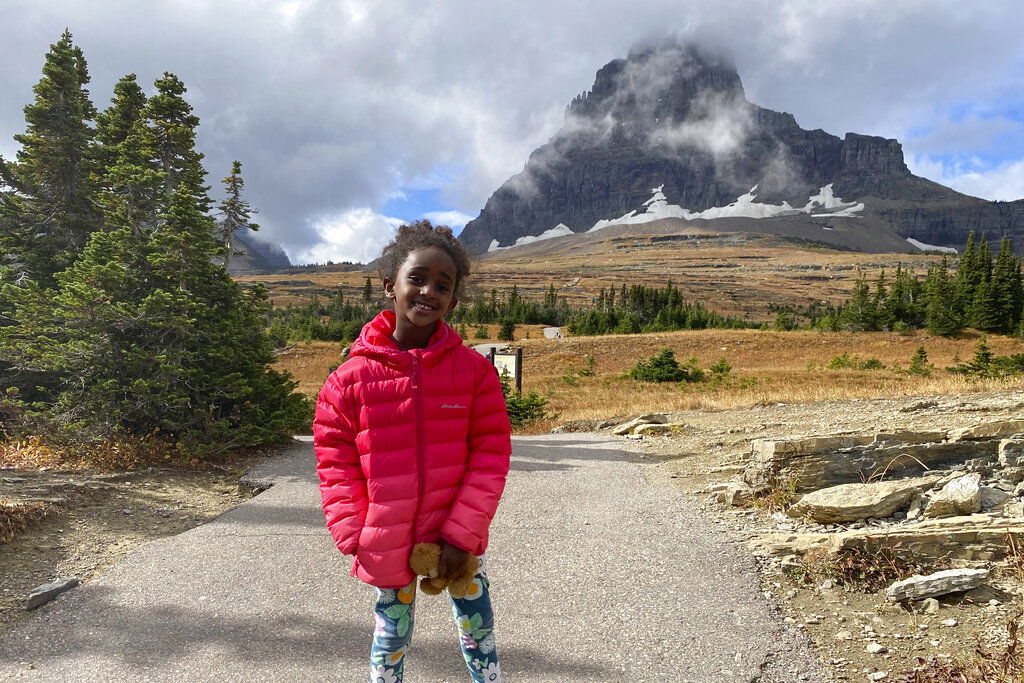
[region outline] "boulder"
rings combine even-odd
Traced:
[[[613,430],[613,434],[622,436],[623,435],[632,434],[638,426],[646,424],[664,424],[668,422],[667,415],[654,413],[642,415],[634,419],[620,425]]]
[[[982,506],[981,500],[980,481],[980,474],[967,474],[954,479],[945,484],[940,491],[932,496],[924,510],[924,516],[930,518],[937,518],[976,513],[980,511]]]
[[[1024,420],[1013,420],[1009,421],[999,421],[987,423],[970,427],[955,429],[948,432],[948,440],[952,442],[1008,437],[1017,434],[1024,433]]]
[[[886,598],[891,601],[916,600],[969,590],[979,587],[987,580],[989,573],[987,569],[951,569],[937,572],[926,576],[916,575],[890,585],[886,590]]]
[[[935,475],[923,477],[861,484],[843,484],[808,493],[789,509],[789,515],[796,517],[808,517],[820,523],[836,523],[871,518],[884,518],[901,509],[919,493],[932,487],[940,478]]]

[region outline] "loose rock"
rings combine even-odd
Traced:
[[[808,493],[789,509],[789,515],[796,517],[809,517],[821,523],[835,523],[870,518],[883,518],[891,515],[922,491],[931,488],[940,478],[932,476],[864,484],[843,484]]]
[[[924,510],[924,517],[938,518],[976,513],[981,510],[980,474],[975,473],[962,476],[949,482],[936,494],[929,501]]]
[[[62,593],[72,589],[78,585],[79,581],[77,577],[72,577],[41,585],[33,590],[28,597],[26,607],[29,610],[35,609],[44,604],[52,600]]]
[[[986,569],[952,569],[938,572],[926,576],[916,575],[890,585],[886,590],[887,599],[894,602],[910,599],[914,600],[968,590],[979,587],[987,580],[989,573]]]

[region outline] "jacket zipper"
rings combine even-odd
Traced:
[[[412,528],[412,544],[416,543],[417,529],[421,506],[423,501],[424,485],[423,423],[422,410],[422,404],[419,370],[419,359],[413,353],[412,368],[412,386],[416,426],[416,434],[417,442],[416,447],[417,469],[417,498]]]

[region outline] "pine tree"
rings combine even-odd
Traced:
[[[46,286],[52,286],[54,274],[69,266],[84,247],[89,235],[100,226],[99,216],[91,200],[93,192],[88,176],[90,148],[92,133],[89,123],[96,115],[85,86],[89,81],[87,65],[81,50],[73,44],[71,33],[66,30],[46,55],[41,78],[34,87],[35,101],[25,107],[26,131],[13,137],[21,145],[15,164],[0,159],[0,187],[7,186],[0,198],[0,246],[17,274],[33,278]]]
[[[925,293],[927,300],[925,327],[931,334],[945,336],[951,335],[961,328],[961,324],[954,307],[955,303],[954,289],[948,273],[948,258],[943,257],[941,265],[930,268],[925,286]]]
[[[201,164],[203,156],[194,149],[195,129],[200,122],[183,96],[186,91],[184,84],[174,74],[166,73],[154,83],[158,93],[148,99],[127,136],[117,147],[116,161],[103,178],[104,191],[101,198],[108,226],[130,226],[138,232],[152,232],[159,228],[177,186],[184,181],[197,179],[201,182],[190,182],[189,187],[194,189],[194,198],[205,213],[209,208],[210,200],[201,181],[206,173]]]
[[[859,272],[851,298],[843,305],[840,315],[843,327],[851,331],[869,331],[877,329],[878,317],[878,311],[863,272]]]
[[[173,137],[180,146],[165,158],[184,162],[165,163],[144,140],[159,141],[160,111],[150,107],[156,97],[145,106],[149,114],[132,126],[107,177],[137,182],[121,188],[167,188],[166,178],[173,178],[171,195],[154,194],[152,203],[166,208],[156,217],[141,213],[142,203],[108,189],[108,230],[93,232],[79,260],[56,277],[57,291],[44,290],[31,283],[16,288],[17,328],[0,328],[0,354],[18,370],[46,378],[39,404],[32,408],[36,425],[50,423],[49,438],[71,442],[155,433],[174,439],[185,452],[198,454],[283,440],[310,418],[308,400],[293,392],[295,382],[266,366],[274,360],[269,336],[263,331],[271,307],[264,287],[243,290],[217,261],[223,250],[215,237],[199,156],[190,146],[192,139],[181,126]],[[191,110],[169,95],[160,102],[163,109]],[[165,94],[177,91],[175,79],[165,79]]]
[[[223,179],[227,196],[220,204],[220,214],[223,218],[218,224],[218,236],[223,244],[225,249],[223,264],[226,270],[229,266],[230,257],[234,254],[240,255],[245,253],[235,248],[235,235],[238,230],[245,228],[254,231],[259,230],[259,225],[251,222],[249,217],[259,211],[251,208],[248,202],[242,198],[242,192],[244,188],[244,182],[241,176],[241,163],[237,160],[232,163],[231,174]]]
[[[96,116],[95,140],[97,144],[94,154],[95,166],[93,173],[95,183],[102,185],[105,177],[117,162],[121,147],[142,115],[147,99],[139,85],[135,74],[128,74],[120,79],[115,85],[110,107]]]
[[[957,274],[955,280],[955,304],[958,315],[965,320],[969,318],[970,309],[974,296],[974,291],[981,278],[981,273],[975,243],[975,232],[970,230],[963,253],[960,258]]]
[[[1016,329],[1020,321],[1021,307],[1024,302],[1024,292],[1022,288],[1020,262],[1013,254],[1011,239],[1005,237],[1001,240],[999,250],[992,273],[991,294],[993,301],[995,324],[994,331],[1010,334]]]

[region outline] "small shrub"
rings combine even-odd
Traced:
[[[1005,356],[995,356],[988,347],[986,339],[982,337],[978,342],[974,356],[971,361],[965,363],[960,361],[958,356],[954,358],[954,365],[946,369],[952,373],[983,378],[1004,378],[1016,376],[1024,373],[1024,353],[1013,354]]]
[[[595,360],[594,356],[590,354],[585,354],[584,367],[577,373],[581,376],[591,377],[596,375],[595,364]]]
[[[752,499],[751,505],[756,508],[770,512],[784,512],[790,508],[797,498],[796,480],[788,479],[783,481],[774,481],[767,492]]]
[[[670,348],[665,348],[658,354],[648,359],[640,359],[629,373],[629,377],[638,381],[653,382],[675,382],[684,381],[687,374],[674,357],[674,353]]]
[[[514,341],[515,323],[511,320],[503,320],[501,324],[498,335],[498,340],[509,342]]]
[[[893,583],[917,574],[925,575],[951,566],[947,560],[941,559],[929,564],[914,563],[899,555],[899,543],[892,548],[879,548],[870,552],[854,549],[845,549],[835,552],[825,548],[810,549],[791,571],[798,582],[807,585],[815,585],[826,579],[860,592],[873,593],[886,588]]]
[[[475,328],[474,333],[474,339],[487,339],[489,336],[487,326],[482,323]]]
[[[549,399],[531,391],[525,396],[513,389],[510,376],[505,370],[501,376],[501,386],[505,401],[510,422],[513,428],[520,427],[535,421],[546,419],[548,415],[545,409]]]
[[[729,374],[732,368],[732,366],[728,363],[724,357],[722,357],[709,367],[709,370],[713,375],[721,377]]]
[[[915,352],[911,359],[910,364],[906,372],[911,375],[930,376],[934,369],[934,365],[928,362],[928,357],[924,347],[920,346]]]
[[[791,313],[785,312],[781,312],[777,314],[774,323],[774,330],[779,331],[790,331],[798,329],[798,324],[795,318]]]
[[[865,370],[875,370],[884,369],[885,365],[877,358],[870,358],[862,360],[857,355],[851,355],[848,351],[833,357],[826,367],[833,370],[842,369]]]

